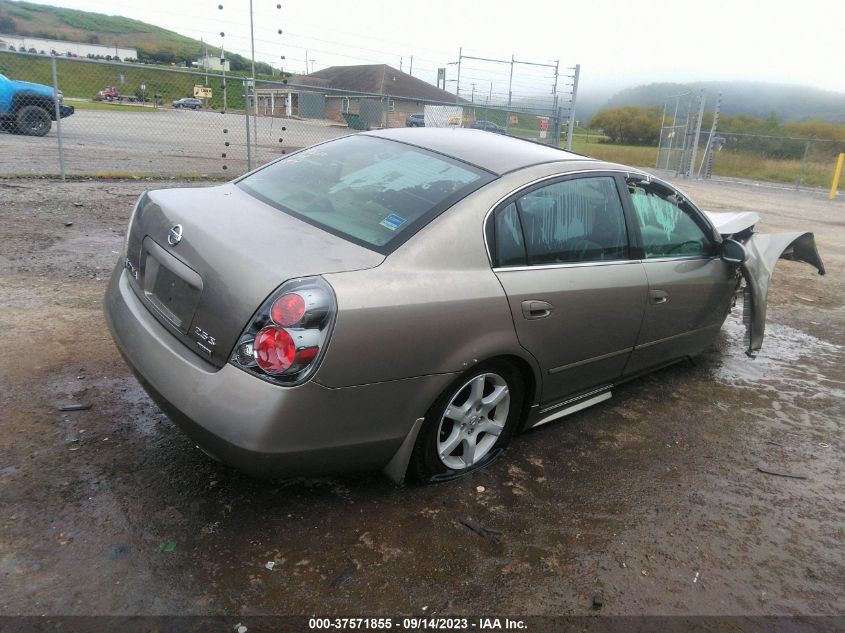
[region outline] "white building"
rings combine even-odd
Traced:
[[[203,70],[214,71],[230,71],[229,59],[222,60],[218,57],[213,55],[207,55],[193,62],[193,66]]]
[[[104,56],[109,55],[113,57],[117,56],[123,59],[129,58],[138,59],[137,49],[114,46],[73,42],[16,35],[0,34],[0,50],[6,50],[13,46],[17,50],[29,51],[34,48],[39,53],[43,51],[48,54],[54,51],[57,55],[64,56],[68,55],[82,57],[86,57],[90,54]]]

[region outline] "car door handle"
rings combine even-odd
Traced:
[[[649,293],[651,303],[657,305],[667,303],[669,299],[669,296],[667,292],[663,290],[651,290]]]
[[[544,318],[550,315],[552,311],[552,305],[546,301],[536,300],[526,300],[521,303],[522,312],[524,317],[529,320],[532,320]]]

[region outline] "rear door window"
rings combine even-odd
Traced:
[[[524,265],[526,260],[525,246],[516,203],[511,203],[497,213],[495,217],[495,237],[496,251],[495,258],[497,266],[507,266]]]
[[[556,263],[602,261],[626,259],[628,255],[628,240],[622,205],[615,180],[612,176],[582,177],[561,181],[536,189],[521,197],[518,202],[527,255],[527,264],[532,265]]]
[[[494,175],[479,168],[421,148],[364,135],[354,135],[300,151],[240,180],[237,184],[247,192],[287,213],[349,240],[385,254],[390,252],[439,214],[473,191],[494,179]]]

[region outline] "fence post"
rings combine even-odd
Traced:
[[[554,144],[556,148],[560,148],[561,139],[562,113],[562,108],[558,105],[555,110],[555,123]]]
[[[657,156],[656,158],[655,169],[659,168],[661,147],[663,140],[663,131],[665,122],[666,114],[666,108],[667,104],[664,100],[664,104],[658,141]]]
[[[510,64],[510,70],[508,92],[508,100],[506,117],[505,124],[505,134],[507,135],[509,131],[510,109],[512,101],[512,82],[513,78],[514,58],[513,54]]]
[[[565,149],[568,151],[572,151],[572,145],[575,122],[575,112],[580,72],[580,64],[576,64],[574,69],[573,80],[568,120],[566,145]]]
[[[573,81],[570,105],[569,114],[567,134],[566,148],[567,152],[572,150],[572,144],[575,121],[575,111],[580,71],[580,64],[576,64],[574,71]]]
[[[809,149],[813,139],[809,139],[806,143],[800,167],[799,177],[798,178],[795,186],[796,190],[800,190],[800,188],[803,183],[803,179],[805,171],[805,167]]]
[[[688,170],[686,174],[688,178],[692,178],[694,174],[697,155],[703,118],[705,103],[704,91],[702,90],[699,99],[699,110],[695,130],[693,144],[691,148],[691,155]]]
[[[61,111],[58,94],[57,67],[55,56],[51,56],[51,63],[52,79],[54,94],[53,93],[54,103],[54,109],[56,122],[58,146],[58,152],[60,172],[60,177],[62,181],[66,180],[63,146],[61,119]]]
[[[249,116],[249,80],[245,79],[244,82],[245,108],[246,135],[247,149],[247,171],[252,171],[252,157],[251,134]]]

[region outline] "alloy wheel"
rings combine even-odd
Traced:
[[[504,429],[509,413],[511,400],[508,385],[503,377],[495,373],[485,373],[474,377],[458,389],[450,401],[441,417],[437,431],[437,454],[441,462],[448,468],[454,471],[465,470],[482,460],[491,450]]]

